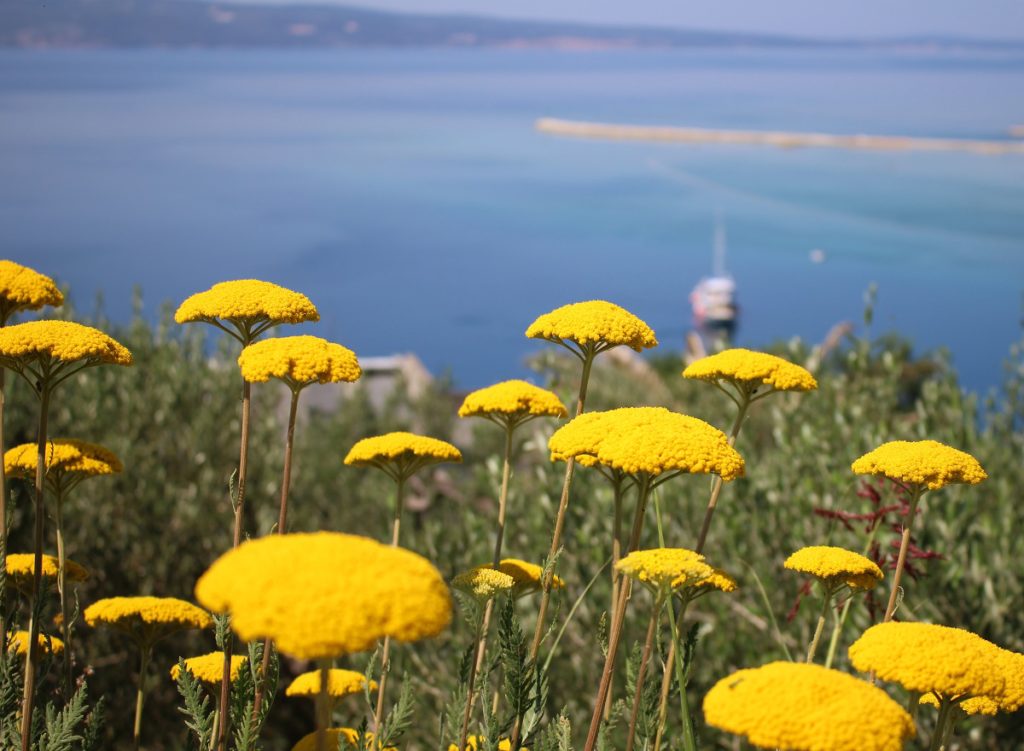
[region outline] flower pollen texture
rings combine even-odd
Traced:
[[[167,597],[136,596],[107,598],[98,601],[86,608],[83,614],[86,623],[93,627],[104,626],[124,632],[145,643],[151,643],[179,630],[210,628],[213,624],[211,616],[205,611],[193,604],[180,599]]]
[[[516,583],[512,576],[488,565],[475,567],[456,576],[451,580],[452,587],[466,593],[479,600],[484,601],[491,599],[502,593],[511,591]]]
[[[63,303],[63,296],[52,279],[29,268],[9,260],[0,260],[0,323],[6,322],[11,315],[21,310],[36,310],[45,306],[60,307]]]
[[[573,341],[582,347],[603,345],[607,347],[625,345],[638,352],[657,346],[658,342],[653,330],[642,320],[622,307],[609,302],[596,300],[565,305],[538,317],[528,328],[525,333],[528,338],[544,339],[558,343]]]
[[[86,360],[99,364],[132,365],[132,355],[127,349],[108,335],[97,329],[69,321],[53,320],[41,320],[0,328],[0,360],[31,362],[55,360],[66,362]]]
[[[915,725],[909,714],[880,689],[845,673],[812,664],[783,662],[773,662],[758,668],[740,670],[718,681],[706,695],[703,704],[704,715],[708,724],[735,735],[744,736],[755,747],[793,751],[902,751],[906,740],[915,736]]]
[[[969,454],[932,440],[917,441],[893,441],[885,443],[854,461],[850,468],[855,474],[881,475],[907,485],[920,485],[934,491],[952,483],[978,484],[988,477],[978,460]]]
[[[273,378],[284,381],[294,388],[314,383],[351,382],[357,380],[362,374],[355,353],[341,345],[313,336],[301,335],[267,339],[251,344],[242,350],[238,362],[243,378],[250,382],[266,382]]]
[[[218,319],[251,323],[261,321],[293,324],[319,321],[319,313],[307,296],[269,282],[251,279],[222,282],[214,285],[209,290],[192,295],[181,304],[174,315],[177,323],[206,322]]]
[[[198,680],[209,685],[219,685],[223,679],[224,654],[221,650],[203,655],[184,659],[184,664],[187,671]],[[248,656],[232,655],[231,659],[230,676],[231,683],[236,681],[248,660]],[[170,674],[172,680],[177,681],[180,674],[180,666],[176,664],[171,667]]]
[[[194,591],[199,602],[215,612],[232,614],[232,628],[244,641],[272,638],[282,653],[301,659],[324,659],[371,649],[385,635],[400,641],[413,641],[438,635],[451,620],[451,595],[439,572],[423,557],[401,548],[383,545],[371,539],[340,533],[321,533],[276,535],[249,541],[221,556],[200,578]]]
[[[697,585],[712,575],[715,571],[704,562],[704,556],[691,550],[678,548],[656,548],[645,550],[633,551],[617,562],[616,567],[621,573],[646,585],[655,590],[678,590]]]
[[[45,445],[45,459],[47,472],[62,472],[93,476],[119,473],[123,471],[123,464],[113,452],[100,445],[74,439],[52,439]],[[10,449],[4,455],[4,466],[7,476],[26,478],[34,478],[37,462],[37,443],[25,443]]]
[[[329,696],[335,699],[362,692],[367,688],[365,675],[356,671],[335,668],[329,670],[327,692]],[[314,698],[320,693],[320,670],[314,670],[302,674],[296,677],[288,687],[285,692],[287,696],[294,696]],[[368,688],[372,691],[377,689],[378,684],[371,680]]]
[[[344,463],[348,465],[361,466],[412,458],[430,463],[449,462],[461,462],[462,458],[461,452],[454,445],[439,439],[400,431],[362,439],[354,444],[345,458]]]
[[[567,416],[567,409],[558,397],[552,392],[522,380],[509,380],[480,389],[468,394],[457,412],[460,417],[496,415],[525,418],[529,417],[548,416],[563,418]]]
[[[725,350],[698,360],[687,367],[682,374],[684,378],[712,381],[724,380],[751,387],[767,385],[778,391],[808,391],[817,389],[817,382],[811,373],[802,367],[774,355],[739,348]]]
[[[13,553],[6,556],[6,575],[15,581],[15,586],[21,587],[22,583],[29,585],[30,590],[34,569],[34,553]],[[65,580],[72,582],[82,582],[89,578],[89,573],[83,566],[65,557]],[[42,577],[55,579],[58,575],[59,562],[56,557],[48,555],[42,555]]]
[[[883,572],[874,562],[860,554],[837,547],[827,546],[809,546],[801,549],[790,555],[784,563],[784,568],[808,574],[822,580],[830,587],[843,583],[852,588],[863,589],[871,589],[884,578]]]

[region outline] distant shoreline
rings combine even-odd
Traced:
[[[729,130],[685,127],[632,125],[540,118],[534,123],[538,132],[567,137],[613,140],[630,140],[687,143],[711,143],[741,145],[773,146],[779,148],[834,148],[881,151],[961,151],[986,155],[1007,154],[1024,154],[1024,141],[937,138],[879,135],[848,135],[805,132]]]

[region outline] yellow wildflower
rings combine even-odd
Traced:
[[[406,432],[393,432],[382,435],[361,439],[353,445],[344,460],[345,465],[364,466],[373,466],[384,469],[390,467],[399,474],[406,476],[428,464],[447,462],[461,462],[462,458],[461,453],[455,446],[442,440]]]
[[[336,699],[362,692],[367,688],[365,675],[356,671],[343,669],[329,669],[327,692],[330,697]],[[287,696],[294,696],[314,698],[319,695],[321,683],[319,670],[314,670],[300,675],[294,679],[285,692]],[[371,680],[368,687],[370,691],[376,690],[378,685],[375,681]]]
[[[466,751],[478,751],[478,746],[482,746],[484,739],[474,735],[468,735],[467,740]],[[498,744],[498,751],[510,751],[511,747],[511,740],[508,738],[500,738]],[[447,751],[458,751],[457,744],[450,744]],[[520,750],[525,751],[525,749]]]
[[[212,626],[212,618],[206,611],[184,600],[168,597],[137,596],[107,598],[98,601],[86,608],[83,614],[86,623],[94,627],[105,626],[124,632],[143,645],[149,645],[174,632],[189,629],[204,629]]]
[[[705,696],[703,710],[708,724],[735,735],[745,736],[753,746],[770,749],[781,748],[791,751],[902,751],[905,741],[915,736],[915,726],[910,716],[880,689],[845,673],[806,663],[774,662],[755,669],[740,670],[718,681]]]
[[[29,632],[24,630],[19,630],[8,635],[8,651],[13,651],[19,655],[26,655],[29,641]],[[37,634],[37,642],[41,651],[54,655],[58,655],[62,653],[64,649],[64,642],[56,637],[41,634]]]
[[[986,479],[987,474],[976,459],[969,454],[932,440],[916,441],[894,441],[883,444],[854,461],[851,467],[855,474],[882,475],[906,485],[924,486],[933,491],[951,483],[977,484]]]
[[[678,548],[657,548],[645,550],[633,551],[617,562],[616,567],[620,572],[658,592],[675,591],[695,586],[710,577],[714,572],[712,568],[704,562],[704,556],[691,550]]]
[[[112,338],[97,329],[72,322],[55,320],[43,320],[24,323],[0,329],[0,362],[27,364],[46,363],[55,360],[66,362],[86,361],[86,364],[105,364],[132,365],[132,355],[128,350]]]
[[[6,556],[6,572],[9,582],[20,591],[27,593],[32,591],[32,582],[34,574],[34,553],[13,553]],[[65,559],[65,579],[69,582],[82,582],[89,578],[89,573],[83,566],[69,559]],[[59,565],[57,557],[42,555],[42,578],[57,579]]]
[[[623,344],[637,351],[657,346],[658,342],[653,331],[645,322],[620,306],[604,301],[596,300],[565,305],[539,317],[525,331],[527,337],[543,339],[564,345],[568,342],[575,342],[582,350],[592,346],[598,352]]]
[[[475,391],[466,396],[458,411],[460,417],[478,416],[509,424],[516,425],[538,416],[566,417],[568,413],[566,408],[555,393],[521,380],[508,380]]]
[[[256,280],[234,280],[215,284],[209,290],[192,295],[181,304],[174,315],[176,323],[199,322],[213,323],[219,320],[239,323],[246,327],[256,326],[262,330],[276,324],[287,323],[315,322],[319,320],[319,312],[305,295],[268,282]]]
[[[502,572],[512,577],[514,581],[513,596],[517,598],[529,594],[540,591],[542,583],[543,570],[541,566],[523,560],[511,558],[505,558],[500,561],[498,569]],[[564,589],[565,583],[561,577],[554,575],[552,581],[552,589]]]
[[[1012,705],[1014,687],[1007,685],[1007,664],[1000,648],[977,635],[962,629],[923,623],[889,622],[872,626],[850,646],[849,653],[852,665],[861,672],[873,672],[881,679],[898,683],[908,690],[923,694],[931,692],[942,698],[987,697],[1001,705]]]
[[[69,473],[86,476],[103,475],[123,472],[123,464],[113,452],[100,445],[74,439],[53,439],[47,442],[45,449],[45,461],[48,474]],[[26,443],[10,449],[4,455],[4,464],[6,475],[14,477],[33,478],[36,471],[38,447],[36,443]]]
[[[341,728],[331,728],[326,730],[326,748],[333,750],[342,747],[342,740],[346,741],[344,747],[356,749],[359,741],[359,732],[351,728],[343,727]],[[291,751],[317,751],[317,733],[313,732],[305,736],[292,747]],[[365,738],[371,745],[374,737],[372,732],[366,732]],[[384,751],[395,751],[394,747],[389,747]],[[377,748],[374,744],[370,748]]]
[[[453,587],[470,595],[478,600],[485,601],[493,598],[502,593],[511,591],[515,585],[515,581],[512,576],[488,565],[475,567],[454,577],[451,582]]]
[[[716,590],[728,593],[735,591],[739,586],[733,577],[722,569],[712,568],[712,573],[702,580],[697,582],[693,585],[693,589],[698,593],[705,591]]]
[[[290,336],[269,339],[257,342],[244,348],[238,360],[243,378],[251,382],[266,382],[273,378],[281,379],[295,391],[313,383],[349,382],[357,380],[362,374],[355,353],[341,345],[313,336]]]
[[[883,579],[883,572],[874,562],[860,554],[837,547],[827,546],[809,546],[796,551],[788,557],[784,564],[785,568],[809,574],[821,580],[827,588],[833,589],[843,584],[856,589],[871,589]]]
[[[310,534],[286,534],[251,540],[221,556],[200,578],[195,589],[198,601],[215,612],[231,612],[233,629],[245,641],[272,637],[281,652],[303,659],[323,659],[370,649],[385,635],[400,641],[412,641],[437,635],[448,625],[451,617],[451,597],[442,577],[428,561],[415,553],[354,535],[322,532]]]
[[[682,373],[683,377],[708,381],[729,381],[744,390],[750,391],[762,385],[770,386],[777,391],[809,391],[817,388],[817,381],[806,369],[773,355],[740,348],[733,348],[705,357],[689,365]]]
[[[974,697],[957,702],[957,706],[967,715],[978,715],[993,716],[997,714],[1000,708],[996,702],[986,697]],[[940,698],[930,692],[921,696],[919,702],[922,705],[928,705],[936,708],[940,706]]]
[[[203,683],[210,685],[220,685],[223,679],[224,654],[221,650],[203,655],[184,659],[185,669],[194,677]],[[248,661],[248,657],[239,655],[231,655],[230,680],[235,682]],[[180,664],[174,664],[170,670],[170,676],[172,680],[177,681],[180,674]]]
[[[702,420],[658,407],[637,407],[582,414],[557,430],[549,441],[552,461],[571,457],[590,456],[603,465],[628,474],[645,474],[656,476],[665,473],[715,473],[727,482],[743,475],[744,461],[722,432]]]
[[[14,313],[24,310],[34,310],[47,306],[60,307],[63,303],[63,296],[52,279],[29,268],[9,260],[0,260],[0,323],[5,323]]]

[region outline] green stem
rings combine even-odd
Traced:
[[[940,699],[940,703],[936,725],[929,747],[929,751],[942,751],[944,742],[945,729],[947,724],[952,706],[952,702],[947,698],[944,697]]]
[[[380,678],[374,716],[374,732],[379,736],[382,719],[387,679],[389,670],[390,646],[390,637],[385,637],[382,652]],[[397,477],[396,495],[392,539],[391,544],[393,548],[399,545],[401,518],[403,509],[404,495],[405,475],[400,473]]]
[[[135,750],[138,751],[141,747],[141,733],[144,702],[146,675],[150,658],[151,648],[150,644],[140,644],[140,663],[133,734],[133,742]]]
[[[723,483],[721,475],[714,475],[712,482],[712,487],[708,503],[695,549],[696,553],[702,553],[710,526],[711,521],[715,511]],[[738,410],[732,426],[728,440],[730,446],[734,447],[750,404],[750,394],[744,390],[741,400],[738,404]]]
[[[833,664],[837,652],[838,644],[853,602],[853,593],[852,591],[844,603],[840,615],[836,620],[833,629],[826,659],[824,667],[831,668]],[[869,554],[880,525],[875,523],[872,527],[862,553],[865,557]]]
[[[62,515],[62,493],[58,490],[55,494],[55,521],[57,541],[58,563],[58,575],[57,580],[62,622],[61,629],[64,642],[63,658],[64,670],[64,691],[65,701],[70,700],[72,681],[71,656],[71,625],[68,612],[66,590],[66,552],[63,532]]]
[[[684,751],[697,751],[696,735],[688,705],[686,686],[686,671],[684,665],[680,631],[689,601],[684,598],[678,621],[674,616],[673,611],[670,607],[670,623],[676,675],[680,697],[680,708],[683,725],[683,734],[682,743]]]
[[[813,663],[815,654],[823,632],[832,598],[833,594],[832,588],[823,585],[825,590],[822,609],[819,615],[814,634],[809,646],[806,659],[807,664]]]
[[[643,698],[643,690],[647,667],[650,657],[659,618],[664,599],[660,593],[655,598],[654,606],[650,617],[640,664],[637,671],[636,682],[627,737],[626,751],[633,751],[636,729],[640,708]]]
[[[900,581],[905,565],[905,561],[911,535],[914,520],[919,500],[923,494],[924,490],[920,485],[915,485],[911,491],[911,500],[906,523],[904,527],[896,567],[894,574],[892,587],[883,622],[890,622],[895,614],[897,597],[900,590]]]
[[[316,751],[328,751],[327,738],[327,732],[330,719],[329,672],[331,663],[327,660],[321,660],[319,668],[320,687],[316,699]],[[379,728],[376,733],[379,737]]]

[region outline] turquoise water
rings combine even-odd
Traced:
[[[127,319],[131,286],[141,284],[150,310],[226,278],[259,277],[307,292],[324,315],[318,331],[366,355],[415,350],[436,373],[448,367],[465,388],[523,373],[522,358],[539,347],[521,336],[535,315],[569,301],[603,296],[648,319],[666,346],[678,349],[689,323],[688,293],[710,266],[715,211],[726,217],[729,268],[738,281],[743,317],[737,343],[751,347],[797,335],[817,342],[838,320],[860,321],[863,290],[874,280],[880,287],[875,332],[898,328],[924,349],[948,344],[968,386],[985,389],[999,381],[1001,360],[1018,336],[1024,278],[1024,156],[800,150],[565,140],[535,133],[532,122],[542,116],[654,124],[996,138],[1024,119],[1024,57],[850,52],[661,51],[596,53],[531,51],[429,50],[281,52],[148,51],[6,52],[0,54],[0,235],[1,254],[33,265],[70,284],[76,304],[88,310],[100,289],[112,318]],[[825,250],[825,263],[810,263],[811,249]]]

